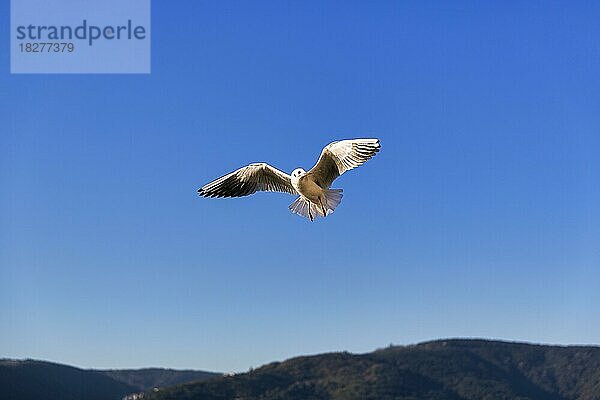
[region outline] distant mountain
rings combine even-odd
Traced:
[[[600,346],[554,346],[479,340],[461,340],[457,339],[428,342],[411,346],[391,347],[366,354],[335,353],[295,358],[282,362],[276,362],[246,373],[216,378],[203,382],[183,385],[148,394],[144,400],[356,400],[415,400],[419,399],[438,400],[600,400]]]
[[[28,360],[14,360],[0,359],[0,399],[5,400],[121,400],[125,395],[149,390],[156,387],[162,387],[206,379],[220,374],[201,371],[161,369],[156,368],[135,370],[86,370],[64,365],[42,361]]]
[[[96,371],[86,370],[48,362],[29,360],[0,360],[0,399],[7,400],[119,400],[127,394],[140,391],[137,387],[131,386],[113,379]]]
[[[97,370],[97,371],[110,377],[115,380],[137,388],[140,391],[146,391],[157,387],[161,388],[196,381],[204,380],[223,375],[219,373],[193,370],[179,370],[155,368],[146,368],[144,369],[103,370]]]

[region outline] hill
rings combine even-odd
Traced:
[[[85,370],[73,367],[48,362],[31,360],[0,360],[0,398],[5,400],[119,400],[127,394],[139,391],[137,388],[115,380],[97,371]]]
[[[134,370],[86,370],[64,365],[49,362],[32,360],[14,360],[0,359],[0,400],[120,400],[126,395],[148,390],[157,387],[162,387],[206,379],[220,374],[202,371],[165,369],[153,368]]]
[[[414,400],[418,399],[449,400],[600,400],[600,346],[554,346],[480,340],[455,339],[429,342],[416,345],[391,347],[366,354],[335,353],[295,358],[282,362],[275,362],[246,373],[212,379],[204,382],[183,385],[149,394],[146,399],[159,400],[223,400],[227,399],[296,400],[318,399],[347,400],[363,399],[384,400]]]
[[[140,391],[144,391],[152,389],[156,387],[160,388],[177,385],[190,382],[203,380],[214,377],[221,376],[222,374],[210,372],[193,370],[179,370],[156,368],[147,368],[143,369],[104,370],[97,371],[108,376],[115,380],[136,388]]]

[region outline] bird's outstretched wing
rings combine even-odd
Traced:
[[[208,197],[238,197],[250,195],[258,191],[275,191],[293,194],[298,194],[291,183],[291,176],[265,163],[253,163],[223,176],[205,185],[198,191],[201,196]]]
[[[370,159],[379,151],[380,147],[379,139],[352,139],[333,142],[326,146],[323,150],[319,159],[315,165],[306,175],[313,179],[321,188],[328,188],[334,180],[345,172],[361,165]]]

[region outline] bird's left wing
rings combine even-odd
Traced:
[[[258,191],[274,191],[294,194],[298,194],[291,183],[291,176],[265,163],[253,163],[223,176],[205,185],[198,191],[201,196],[208,197],[238,197],[250,195]]]
[[[311,177],[317,184],[323,188],[328,188],[334,180],[345,172],[361,165],[371,158],[379,151],[380,147],[379,139],[352,139],[350,140],[344,140],[331,143],[324,148],[319,159],[313,168],[307,172],[306,176]]]

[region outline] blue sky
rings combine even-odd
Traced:
[[[393,343],[404,344],[444,337],[480,337],[551,343],[600,343],[600,46],[600,7],[592,2],[508,2],[480,5],[470,2],[153,2],[151,75],[10,75],[7,46],[0,48],[0,356],[38,358],[98,368],[156,366],[236,371],[297,355],[339,350],[364,352]],[[203,183],[250,162],[266,161],[288,172],[297,167],[311,168],[323,146],[336,138],[379,137],[383,150],[369,163],[337,180],[332,187],[344,188],[345,197],[333,216],[311,223],[287,211],[293,197],[283,194],[258,194],[245,199],[221,200],[198,198],[196,191]],[[0,30],[8,43],[8,1],[0,7]]]

